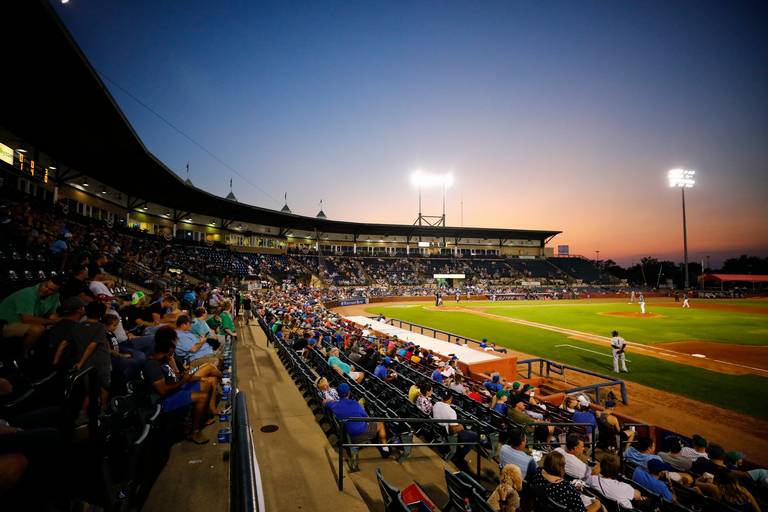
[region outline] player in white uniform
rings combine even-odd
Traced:
[[[685,308],[690,308],[689,299],[688,293],[684,293],[683,298],[683,303],[682,307]]]
[[[630,300],[630,304],[634,303],[636,298],[635,291],[633,290],[631,291]]]
[[[626,342],[623,338],[618,335],[618,331],[613,330],[612,333],[611,344],[613,359],[613,371],[616,373],[620,373],[619,368],[621,365],[621,371],[629,373],[626,364],[625,356]]]
[[[644,315],[646,313],[645,308],[645,301],[644,296],[641,292],[639,295],[639,299],[638,299],[641,310],[641,314],[643,314]]]

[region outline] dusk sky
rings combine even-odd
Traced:
[[[150,151],[183,178],[187,160],[194,185],[225,196],[231,177],[239,201],[279,210],[285,191],[294,213],[316,215],[320,198],[331,219],[412,224],[417,212],[417,192],[408,181],[415,168],[437,173],[452,171],[456,182],[447,195],[447,224],[460,226],[463,196],[463,225],[563,230],[552,244],[569,244],[573,253],[630,264],[646,254],[682,260],[681,191],[668,189],[665,171],[676,166],[697,170],[697,187],[687,193],[690,260],[699,261],[711,254],[713,266],[727,256],[745,253],[768,255],[768,10],[765,2],[393,1],[172,2],[71,0],[67,5],[52,3],[77,41]],[[135,96],[244,176],[238,176],[155,117],[120,88]],[[439,191],[423,192],[425,214],[440,214]]]

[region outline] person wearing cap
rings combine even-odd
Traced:
[[[392,362],[391,357],[386,356],[381,359],[379,363],[376,367],[374,371],[374,375],[380,379],[388,382],[396,379],[397,377],[396,373],[388,368]]]
[[[663,480],[668,478],[668,471],[671,466],[659,459],[652,459],[648,461],[646,469],[640,466],[635,467],[632,477],[632,481],[637,483],[646,489],[660,496],[667,501],[675,501],[675,497],[669,486]]]
[[[35,345],[45,331],[45,327],[56,323],[59,319],[55,314],[56,310],[59,305],[59,290],[64,281],[60,278],[53,278],[32,286],[21,289],[11,294],[0,302],[0,320],[5,322],[2,328],[2,338],[24,338],[24,347],[29,348]]]
[[[442,361],[439,361],[436,366],[431,375],[430,378],[442,386],[444,377],[443,378],[442,370],[446,364]]]
[[[692,463],[701,457],[708,457],[707,451],[708,443],[704,437],[698,434],[694,434],[692,437],[692,447],[684,446],[680,452],[681,456],[688,458]]]
[[[340,400],[327,402],[326,406],[334,415],[339,421],[348,418],[365,418],[370,417],[365,410],[356,400],[350,399],[351,388],[346,382],[342,382],[336,389]],[[350,421],[345,423],[344,427],[346,432],[349,436],[352,443],[356,444],[367,443],[378,437],[379,442],[383,444],[387,443],[386,431],[383,422],[372,422]],[[389,455],[389,447],[382,447],[380,450],[385,457]]]
[[[483,385],[490,393],[495,394],[503,388],[503,386],[500,381],[500,375],[497,373],[492,373],[490,381],[484,381]]]
[[[577,399],[578,404],[576,412],[574,412],[571,418],[571,422],[578,423],[588,424],[592,426],[587,428],[587,434],[590,440],[591,441],[596,438],[597,426],[597,421],[595,415],[591,410],[589,401],[584,398],[581,394]]]
[[[613,360],[613,371],[616,373],[620,373],[620,367],[623,372],[629,373],[629,372],[626,366],[625,352],[627,344],[623,337],[620,336],[617,330],[612,331],[611,345]]]

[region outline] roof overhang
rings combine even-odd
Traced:
[[[203,215],[281,228],[357,235],[367,233],[413,237],[481,238],[499,240],[539,240],[543,243],[561,232],[555,231],[489,228],[438,227],[349,222],[297,215],[231,201],[186,184],[146,148],[104,84],[50,5],[44,0],[12,1],[3,7],[3,15],[10,21],[0,33],[3,48],[8,48],[20,72],[0,79],[3,134],[16,140],[5,140],[6,144],[31,147],[55,158],[58,164],[75,169],[124,194],[173,209],[194,212]]]

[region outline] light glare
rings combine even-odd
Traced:
[[[426,173],[421,170],[416,170],[411,176],[411,182],[413,186],[420,188],[440,187],[449,188],[453,185],[454,181],[453,175],[451,172],[444,175],[430,174]]]
[[[696,171],[677,168],[668,171],[668,179],[670,187],[687,188],[692,188],[695,183],[695,178],[694,178]]]

